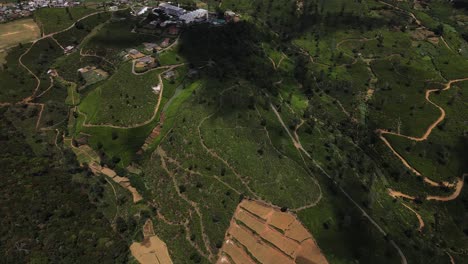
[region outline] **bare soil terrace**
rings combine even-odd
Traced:
[[[231,221],[231,225],[227,231],[226,236],[217,261],[218,264],[237,263],[274,263],[282,264],[293,263],[316,264],[328,264],[328,262],[310,233],[296,218],[293,214],[281,211],[270,206],[257,201],[244,200],[238,206]]]
[[[142,243],[136,242],[132,243],[130,248],[132,255],[136,258],[139,263],[144,264],[171,264],[173,263],[168,252],[166,244],[154,233],[152,221],[148,219],[143,227],[144,239]]]

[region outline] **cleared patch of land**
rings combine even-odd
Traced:
[[[20,19],[22,20],[17,20],[4,24],[0,24],[0,50],[8,48],[16,45],[20,43],[26,43],[32,41],[40,36],[40,30],[36,23],[31,19]]]
[[[327,264],[328,262],[310,233],[296,218],[293,214],[284,212],[270,206],[254,201],[245,200],[240,203],[235,212],[225,238],[223,246],[217,263],[288,263]]]
[[[144,240],[142,243],[134,242],[130,247],[131,252],[134,257],[142,264],[173,264],[168,251],[166,244],[154,233],[152,221],[148,219],[143,227]]]

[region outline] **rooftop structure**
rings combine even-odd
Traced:
[[[161,44],[159,45],[164,48],[169,46],[170,40],[169,38],[165,38]]]
[[[145,45],[145,50],[149,52],[151,52],[158,48],[158,45],[155,43],[143,43],[144,47]]]
[[[137,14],[138,16],[142,15],[147,12],[149,8],[147,7],[143,7]]]
[[[192,22],[197,22],[205,20],[208,18],[208,11],[204,9],[198,9],[193,11],[192,11],[185,14],[179,17],[179,18],[187,24],[194,23]]]
[[[157,86],[153,86],[152,89],[154,93],[159,94],[161,90],[161,86],[159,83]]]
[[[66,47],[65,46],[64,53],[68,54],[66,53],[69,53],[73,51],[75,47],[71,45]]]
[[[182,8],[166,3],[161,3],[158,8],[162,10],[168,15],[179,17],[185,14],[186,10]]]
[[[136,59],[146,56],[143,54],[139,51],[135,49],[130,49],[128,52],[127,56],[132,59]]]

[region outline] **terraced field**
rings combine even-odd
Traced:
[[[273,208],[268,205],[264,205],[259,202],[243,200],[239,205],[235,212],[220,252],[220,257],[216,263],[256,263],[257,261],[261,263],[308,263],[327,264],[328,262],[321,252],[312,236],[292,214],[282,212],[277,208]]]

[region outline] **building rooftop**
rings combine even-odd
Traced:
[[[182,20],[186,23],[190,23],[193,22],[198,19],[204,18],[208,16],[208,11],[204,9],[198,9],[191,12],[189,12],[179,17]]]
[[[168,9],[176,12],[183,13],[185,12],[185,9],[179,7],[166,3],[162,3],[158,5],[160,6],[159,7],[163,9]]]

